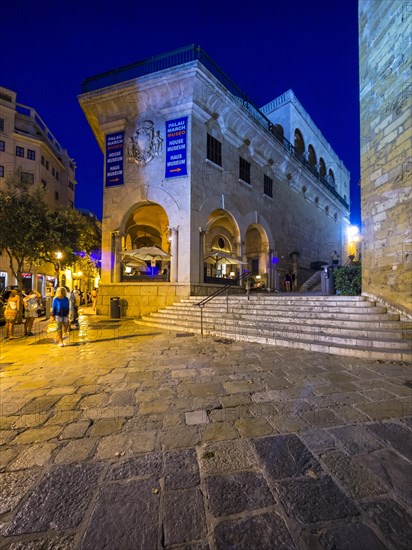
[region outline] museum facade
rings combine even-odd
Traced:
[[[105,166],[103,212],[102,271],[99,312],[108,313],[111,296],[122,298],[125,315],[142,315],[192,294],[205,295],[227,282],[239,287],[239,279],[246,271],[268,289],[282,290],[282,281],[287,272],[295,274],[297,287],[312,275],[312,262],[329,261],[335,249],[342,258],[345,254],[346,230],[349,224],[349,172],[291,90],[258,109],[198,46],[191,46],[87,79],[84,83],[79,102],[104,155]]]

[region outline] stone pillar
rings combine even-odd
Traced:
[[[120,232],[118,230],[112,232],[112,255],[111,278],[111,282],[117,283],[121,282],[121,260],[122,256]]]
[[[292,290],[297,290],[299,285],[298,280],[298,258],[300,254],[298,252],[294,252],[291,254],[292,266],[292,272],[295,276],[294,287]]]
[[[206,228],[199,227],[199,282],[202,283],[204,282],[204,263],[205,243],[205,236],[207,232]]]
[[[169,227],[171,242],[171,247],[170,282],[178,282],[178,227],[174,228],[173,227]]]

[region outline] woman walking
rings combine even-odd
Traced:
[[[5,320],[5,339],[15,339],[14,332],[14,326],[16,322],[20,306],[20,298],[19,294],[17,290],[12,290],[6,304],[6,307],[4,312]]]
[[[63,287],[59,287],[56,291],[55,297],[53,299],[52,305],[51,320],[55,321],[59,324],[59,328],[56,333],[56,337],[55,341],[59,346],[63,347],[63,331],[65,335],[68,333],[69,325],[69,301],[67,297],[66,289]]]
[[[38,317],[39,301],[41,298],[41,294],[34,290],[30,290],[26,296],[23,300],[25,308],[25,317],[24,334],[27,336],[33,336],[32,327],[33,329],[34,320]]]

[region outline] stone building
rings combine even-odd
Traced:
[[[41,183],[46,191],[46,199],[51,208],[74,207],[75,179],[75,163],[68,153],[59,143],[35,109],[16,102],[16,92],[0,86],[0,186],[4,185],[5,179],[17,172],[22,181],[29,183]],[[55,274],[52,266],[48,264],[34,268],[31,272],[24,273],[23,282],[25,288],[35,288],[44,295],[46,291],[46,286],[55,284]],[[0,256],[0,289],[16,283],[9,266],[9,258],[5,252]],[[2,227],[2,232],[8,229]]]
[[[412,214],[412,151],[411,134],[412,112],[411,36],[412,20],[412,2],[408,0],[393,0],[389,3],[378,0],[362,0],[359,4],[360,95],[361,119],[361,194],[363,246],[362,259],[363,278],[362,282],[363,292],[385,302],[408,315],[412,315],[412,236],[411,232]]]
[[[128,315],[144,314],[188,295],[209,293],[222,283],[233,282],[247,269],[257,282],[271,289],[281,289],[286,272],[295,273],[298,285],[312,274],[311,262],[329,260],[334,250],[343,255],[349,212],[349,173],[291,90],[259,110],[199,47],[192,46],[87,79],[78,99],[105,157],[103,216],[102,280],[100,287],[100,311],[107,314],[110,296],[122,297]],[[152,248],[152,255],[143,256],[142,249]]]

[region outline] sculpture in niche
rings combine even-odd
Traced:
[[[163,151],[163,139],[160,134],[160,130],[155,130],[153,121],[149,120],[144,120],[142,124],[137,126],[133,135],[128,140],[127,148],[128,162],[134,162],[139,165],[146,165]]]

